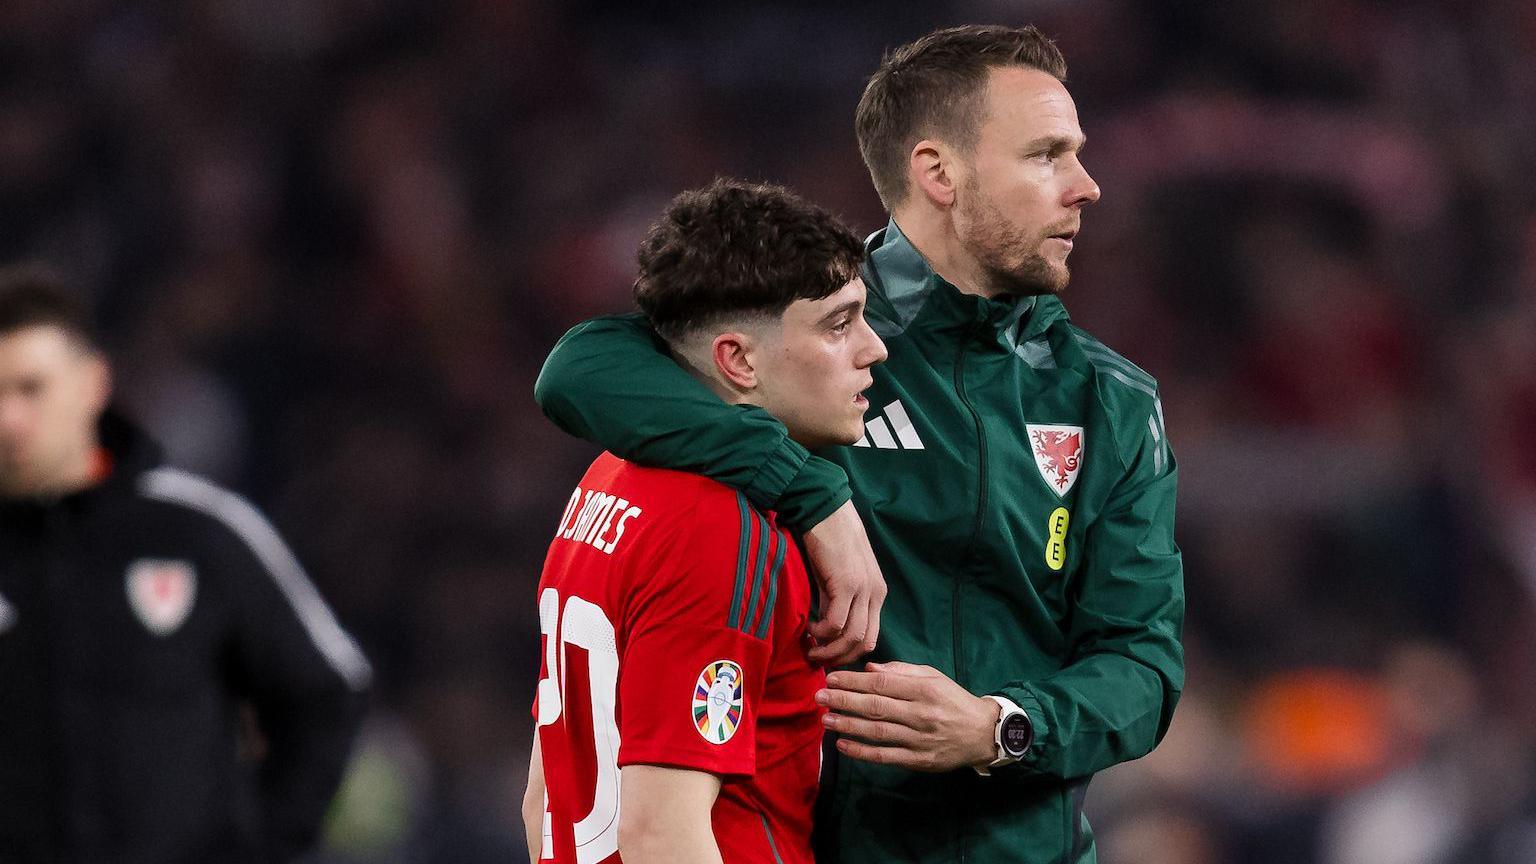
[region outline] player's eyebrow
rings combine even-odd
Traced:
[[[1025,152],[1034,153],[1046,151],[1056,152],[1081,151],[1086,144],[1088,138],[1083,133],[1075,136],[1055,135],[1043,136],[1032,140],[1024,146]]]
[[[855,299],[847,301],[825,314],[818,323],[823,326],[830,325],[837,318],[849,313],[857,314],[863,306],[863,301]]]

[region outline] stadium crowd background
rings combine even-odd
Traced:
[[[1103,201],[1087,212],[1066,302],[1075,319],[1159,378],[1182,471],[1179,534],[1187,564],[1189,685],[1169,738],[1152,757],[1101,776],[1088,798],[1106,864],[1511,864],[1536,860],[1536,179],[1536,8],[1524,0],[1375,3],[1368,0],[1299,0],[712,4],[537,3],[526,0],[246,0],[240,3],[21,0],[0,4],[0,261],[49,261],[91,294],[106,326],[125,404],[168,445],[173,462],[241,489],[269,511],[379,670],[375,705],[321,862],[479,862],[521,860],[519,815],[538,642],[533,586],[554,521],[593,449],[554,430],[531,401],[533,379],[553,339],[582,317],[628,308],[634,243],[671,194],[722,173],[787,183],[869,231],[885,221],[852,141],[852,108],[881,51],[942,25],[971,21],[1036,22],[1063,45]]]

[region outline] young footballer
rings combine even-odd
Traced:
[[[817,790],[822,726],[814,698],[825,677],[806,657],[810,588],[801,555],[773,513],[756,509],[741,492],[700,475],[640,466],[605,453],[595,461],[569,499],[548,554],[539,590],[543,659],[535,709],[538,724],[524,809],[531,859],[559,864],[716,862],[810,863],[811,813]],[[764,408],[807,448],[853,444],[862,434],[872,367],[886,358],[885,346],[864,321],[863,244],[831,216],[778,187],[721,181],[677,197],[641,245],[635,299],[673,357],[705,385],[697,396]]]

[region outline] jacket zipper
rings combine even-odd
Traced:
[[[984,317],[974,324],[967,339],[961,345],[955,365],[955,384],[958,397],[972,417],[975,426],[978,445],[978,493],[973,530],[967,546],[967,559],[975,552],[979,543],[988,499],[987,478],[987,439],[981,416],[969,399],[964,380],[965,361],[969,348],[986,324]],[[963,634],[959,598],[962,578],[955,580],[953,650],[957,682],[965,685],[965,676],[959,642]]]
[[[980,538],[987,501],[987,442],[981,416],[969,399],[964,382],[965,361],[968,350],[987,323],[983,316],[972,327],[967,339],[962,342],[955,365],[955,384],[958,397],[972,417],[976,430],[978,445],[978,493],[976,514],[971,537],[967,547],[966,559],[975,554]],[[962,571],[954,580],[952,598],[952,651],[956,682],[968,689],[961,645],[961,637],[963,632],[962,601],[963,581],[968,578]],[[956,813],[960,851],[959,860],[962,864],[968,860],[964,813]]]

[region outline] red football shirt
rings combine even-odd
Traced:
[[[756,512],[740,493],[699,475],[640,467],[605,453],[594,462],[570,499],[546,560],[538,591],[543,657],[535,709],[547,794],[542,857],[560,864],[618,862],[619,767],[637,763],[682,767],[722,775],[723,786],[712,813],[713,831],[725,861],[735,864],[810,864],[811,817],[820,768],[821,712],[812,701],[825,676],[805,656],[811,587],[798,549],[771,514]]]

